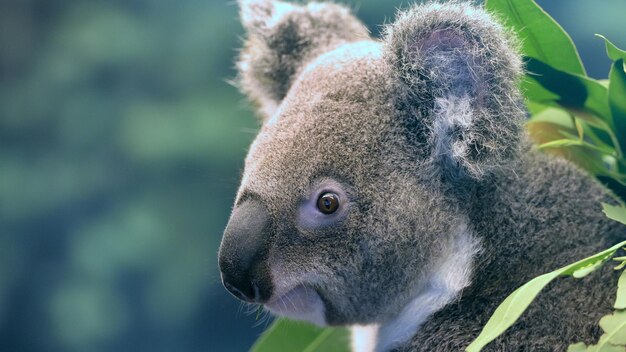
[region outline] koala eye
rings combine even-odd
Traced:
[[[304,233],[314,234],[331,233],[323,229],[340,225],[346,218],[353,206],[349,192],[349,185],[340,183],[331,179],[325,178],[311,184],[308,195],[303,195],[298,205],[297,218],[298,229],[303,229]],[[314,230],[322,230],[318,233]]]
[[[339,204],[339,198],[337,194],[329,192],[320,195],[317,202],[317,206],[318,210],[324,214],[331,214],[338,210]]]

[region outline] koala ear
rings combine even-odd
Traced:
[[[238,61],[239,81],[240,88],[256,104],[264,120],[272,116],[300,71],[309,61],[343,43],[367,39],[369,35],[367,30],[358,19],[353,16],[347,8],[336,4],[312,2],[306,5],[300,5],[268,0],[239,0],[243,26],[247,32],[245,44]]]
[[[467,4],[453,2],[446,4],[436,3],[416,6],[400,15],[396,22],[387,27],[384,40],[386,60],[390,65],[398,83],[398,96],[406,114],[408,132],[419,146],[421,152],[444,177],[455,179],[459,177],[477,179],[502,166],[516,156],[522,131],[524,116],[518,82],[522,70],[515,40],[483,10]]]

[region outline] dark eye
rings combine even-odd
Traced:
[[[324,193],[318,198],[317,205],[317,209],[324,214],[331,214],[338,210],[339,204],[339,198],[337,194],[328,192],[329,193]]]

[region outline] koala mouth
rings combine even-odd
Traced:
[[[275,294],[264,306],[273,314],[297,320],[304,320],[320,326],[326,325],[325,310],[323,302],[320,296],[314,288],[301,284],[290,289],[286,292],[282,294]]]

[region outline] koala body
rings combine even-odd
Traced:
[[[343,325],[352,327],[354,351],[461,351],[476,337],[501,300],[531,278],[602,250],[624,236],[620,226],[603,216],[599,202],[610,200],[602,186],[569,162],[545,155],[533,148],[523,129],[525,114],[518,85],[522,69],[514,38],[484,11],[462,3],[417,5],[400,14],[381,40],[372,39],[363,25],[344,7],[329,3],[292,4],[266,0],[241,0],[242,22],[249,33],[238,63],[241,88],[257,106],[264,123],[247,156],[242,181],[220,249],[219,263],[225,288],[244,301],[261,304],[272,313],[321,325]],[[610,310],[615,289],[594,275],[579,282],[560,280],[549,286],[517,324],[488,346],[486,350],[565,350],[568,344],[580,341],[591,343],[601,335],[596,321]]]

